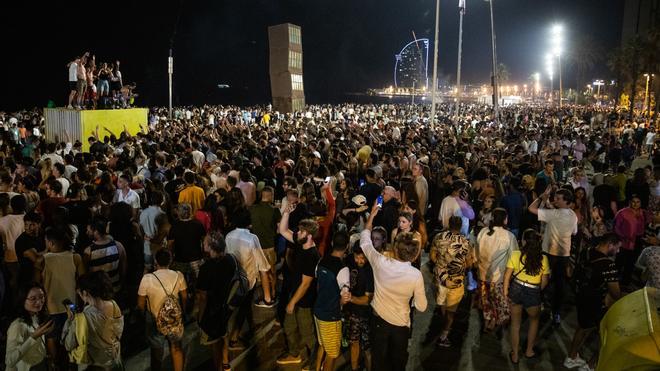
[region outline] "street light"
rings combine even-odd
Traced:
[[[535,87],[534,85],[535,95],[537,95],[539,94],[541,89],[540,82],[540,73],[536,72],[535,74],[534,72]]]
[[[458,123],[459,116],[461,93],[461,70],[462,48],[463,20],[463,17],[465,13],[465,0],[459,0],[459,29],[458,50],[457,73],[457,88],[456,99],[455,118],[454,123]]]
[[[649,84],[650,80],[656,75],[647,73],[643,75],[647,78],[646,79],[645,96],[644,103],[642,110],[642,116],[644,112],[647,109],[649,113],[648,115],[650,118],[650,102],[648,101],[649,97]]]
[[[603,80],[595,80],[593,83],[594,86],[597,86],[597,93],[596,93],[598,100],[598,104],[600,104],[600,87],[604,85],[605,84]]]
[[[489,2],[490,14],[491,35],[492,53],[492,79],[491,81],[493,94],[492,98],[494,110],[495,122],[497,123],[499,119],[499,108],[498,85],[496,49],[496,36],[495,32],[494,21],[493,0],[485,0]]]
[[[558,62],[559,80],[559,107],[562,108],[562,82],[561,59],[563,39],[563,27],[558,24],[554,24],[551,29],[551,44],[552,54],[557,57]]]
[[[550,101],[552,104],[554,92],[553,89],[554,89],[553,84],[553,75],[554,69],[553,62],[553,58],[551,54],[547,54],[546,57],[546,71],[550,80]]]
[[[432,97],[430,122],[431,128],[434,128],[435,108],[436,99],[437,77],[438,51],[438,44],[439,24],[440,0],[436,0],[435,24],[434,43],[434,49],[433,72],[433,82],[431,92]]]

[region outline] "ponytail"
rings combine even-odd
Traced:
[[[504,227],[507,216],[506,210],[502,208],[495,208],[492,212],[492,216],[493,216],[489,224],[488,229],[487,235],[491,236],[494,232],[494,227]]]
[[[525,273],[531,276],[537,276],[541,271],[542,267],[543,255],[541,243],[541,235],[532,229],[528,229],[523,232],[522,242],[523,240],[523,246],[520,259],[524,267]]]

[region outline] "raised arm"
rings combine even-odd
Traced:
[[[545,191],[541,196],[537,198],[529,205],[528,210],[532,213],[538,216],[538,212],[541,202],[547,200],[552,189],[552,186],[548,186]]]
[[[295,209],[296,205],[292,204],[285,209],[279,224],[279,233],[288,241],[294,243],[294,237],[293,233],[289,228],[289,217],[291,212]]]

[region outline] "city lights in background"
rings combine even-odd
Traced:
[[[554,65],[553,60],[553,55],[551,54],[546,54],[545,60],[546,68],[546,72],[550,80],[553,80]]]
[[[540,80],[540,78],[541,74],[537,72],[534,74],[535,85],[534,86],[535,94],[539,94],[541,89]]]

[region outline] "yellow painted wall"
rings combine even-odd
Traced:
[[[131,135],[137,134],[140,130],[140,124],[147,129],[148,109],[142,108],[136,108],[134,109],[100,110],[92,110],[80,111],[81,117],[81,141],[83,145],[83,151],[88,151],[89,145],[87,138],[93,135],[97,125],[99,126],[99,136],[101,141],[105,135],[111,135],[104,130],[105,126],[116,135],[119,136],[125,125]]]

